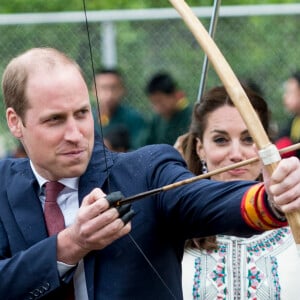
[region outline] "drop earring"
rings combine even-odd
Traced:
[[[204,174],[208,173],[207,165],[205,161],[206,160],[201,159],[200,162],[201,160],[202,170],[202,174]]]

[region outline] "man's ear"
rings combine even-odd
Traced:
[[[9,107],[6,111],[6,117],[8,126],[13,136],[17,138],[21,138],[23,136],[22,131],[23,124],[21,119],[18,115],[13,108]]]

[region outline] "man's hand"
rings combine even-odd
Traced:
[[[109,203],[101,189],[97,188],[84,198],[84,199],[73,224],[58,234],[57,249],[58,260],[67,264],[75,264],[88,253],[93,250],[100,250],[107,246],[117,239],[129,233],[131,229],[131,224],[125,222],[119,217],[120,215],[119,211],[115,208],[109,208]]]

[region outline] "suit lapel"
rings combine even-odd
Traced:
[[[30,245],[34,244],[42,239],[47,237],[46,227],[45,226],[43,213],[40,201],[37,194],[38,192],[38,184],[32,172],[28,161],[22,161],[21,163],[17,163],[12,169],[12,179],[8,187],[7,192],[8,200],[11,206],[17,224],[24,237],[25,241]]]

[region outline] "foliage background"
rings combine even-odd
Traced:
[[[32,0],[28,1],[20,0],[1,0],[0,13],[34,12],[76,11],[81,10],[83,6],[83,0],[68,0],[70,1],[54,0],[49,1],[41,0]],[[171,7],[168,1],[156,0],[132,0],[128,1],[120,0],[109,0],[105,1],[95,0],[86,0],[86,5],[90,10],[107,9],[128,9],[151,8]],[[230,5],[253,4],[297,3],[293,0],[224,0],[221,5]],[[209,6],[213,4],[213,1],[207,0],[190,0],[186,2],[191,6]]]
[[[48,1],[42,0],[32,0],[28,1],[20,0],[1,0],[0,13],[9,13],[32,12],[43,12],[66,11],[74,11],[81,10],[83,6],[83,0],[67,0],[69,1],[55,0]],[[132,0],[128,1],[124,0],[86,0],[86,5],[90,10],[107,9],[126,9],[149,8],[154,8],[169,7],[170,5],[168,1],[156,0]],[[292,0],[227,0],[222,2],[222,5],[230,5],[253,4],[263,4],[286,3],[297,3]],[[213,1],[207,0],[203,0],[199,1],[195,0],[190,0],[186,2],[191,6],[209,6],[213,4]]]
[[[238,77],[246,79],[250,78],[259,83],[272,112],[274,122],[281,128],[288,116],[284,110],[281,101],[283,89],[283,84],[293,70],[300,68],[299,37],[299,14],[288,16],[258,16],[227,18],[219,18],[215,38],[217,44]],[[176,20],[165,20],[131,21],[117,22],[116,30],[117,36],[118,66],[123,70],[128,90],[127,101],[146,115],[150,112],[149,105],[143,90],[146,82],[151,75],[158,70],[166,70],[171,72],[186,92],[191,103],[196,100],[204,55],[194,38],[181,19]],[[0,25],[1,46],[0,74],[11,57],[29,48],[39,46],[49,46],[58,48],[75,58],[83,68],[87,81],[91,82],[92,74],[86,27],[84,23],[63,23],[59,24]],[[42,0],[1,0],[0,13],[4,14],[17,13],[76,11],[82,12],[83,8],[82,0],[63,1],[59,0],[46,1]],[[156,0],[132,0],[128,1],[114,0],[104,1],[86,0],[86,10],[95,10],[137,9],[171,7],[168,1]],[[90,23],[89,27],[94,63],[97,68],[101,63],[101,49],[100,31],[101,23]],[[284,3],[297,3],[297,1],[253,1],[249,0],[241,1],[235,1],[224,0],[221,5],[234,5]],[[8,134],[4,115],[1,111],[0,120],[0,132],[9,148],[13,146],[14,142]],[[207,76],[207,88],[220,83],[213,69],[210,67]],[[213,1],[204,0],[202,1],[187,1],[190,6],[211,6]],[[203,18],[202,22],[205,27],[209,27],[209,18]]]

